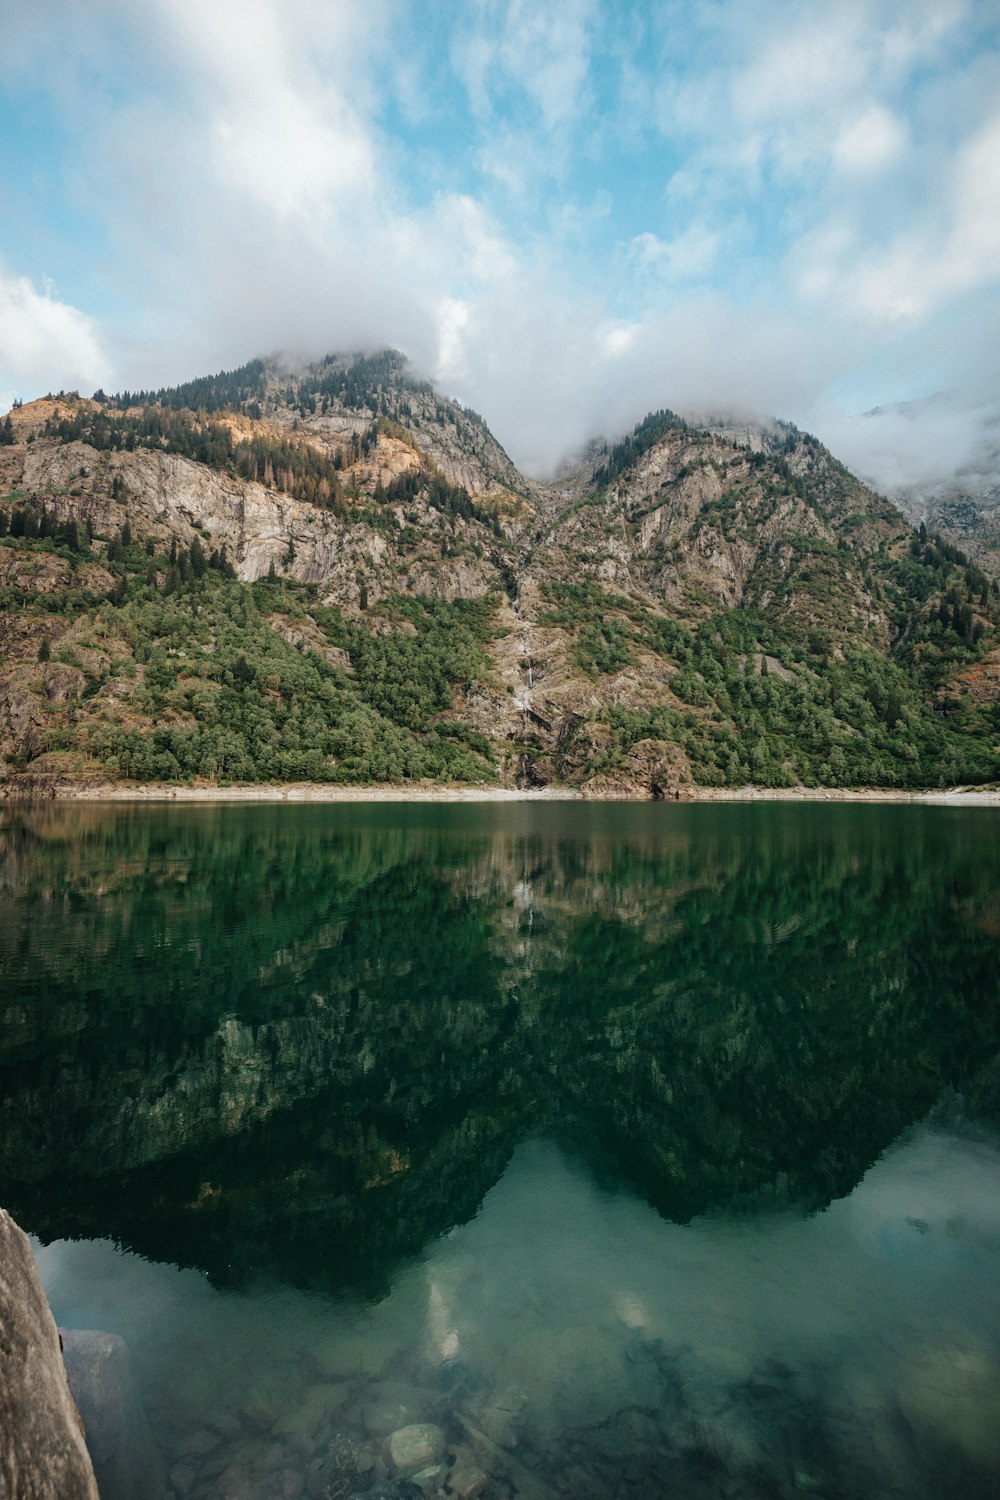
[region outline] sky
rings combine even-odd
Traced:
[[[36,7],[0,0],[0,410],[51,390],[157,386],[278,352],[297,359],[349,348],[399,347],[448,394],[479,410],[524,470],[543,476],[595,435],[616,436],[652,409],[782,416],[819,435],[845,460],[883,486],[927,481],[968,464],[1000,406],[1000,0],[461,0],[48,0]],[[895,409],[944,391],[946,401]]]

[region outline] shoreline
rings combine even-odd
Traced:
[[[0,790],[0,800],[11,802],[56,801],[60,802],[298,803],[429,803],[544,802],[615,802],[644,804],[659,800],[637,794],[594,797],[570,786],[524,789],[493,787],[416,785],[341,786],[305,783],[228,786],[171,786],[167,784],[61,783],[34,788],[9,783]],[[662,799],[669,805],[712,802],[777,802],[904,803],[957,807],[1000,806],[1000,789],[959,787],[921,791],[884,788],[848,789],[822,788],[692,787],[678,789],[679,795]]]

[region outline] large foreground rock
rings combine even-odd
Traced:
[[[69,1390],[57,1330],[40,1281],[28,1239],[6,1212],[0,1209],[0,1500],[99,1500],[98,1489],[85,1442],[82,1424]]]

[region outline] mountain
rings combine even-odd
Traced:
[[[889,487],[890,496],[915,523],[926,523],[965,550],[976,561],[994,573],[1000,570],[1000,375],[996,374],[975,384],[912,401],[876,408],[866,414],[865,422],[875,434],[885,429],[892,437],[894,446],[915,449],[920,455],[913,474],[899,473]],[[877,452],[879,438],[869,438]]]
[[[994,780],[1000,775],[1000,599],[995,581],[947,540],[911,527],[899,509],[851,475],[816,439],[790,426],[692,425],[666,410],[650,414],[617,444],[600,443],[547,486],[522,476],[477,414],[443,397],[395,352],[335,356],[297,369],[263,360],[174,388],[85,399],[63,394],[18,407],[0,427],[0,742],[9,790],[69,779],[163,781],[454,781],[578,785],[591,795],[667,795],[693,784],[925,786]]]

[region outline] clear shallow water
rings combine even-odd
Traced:
[[[1000,1175],[995,1056],[1000,1048],[1000,819],[989,810],[823,807],[537,807],[49,809],[2,814],[0,1199],[39,1239],[39,1262],[59,1321],[122,1332],[178,1494],[336,1494],[330,1455],[343,1440],[381,1452],[386,1431],[429,1418],[475,1452],[495,1495],[995,1495],[1000,1474]]]

